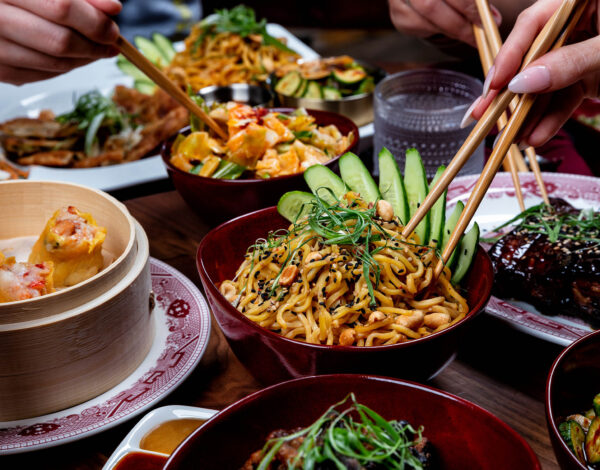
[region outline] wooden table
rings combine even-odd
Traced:
[[[485,408],[506,422],[526,439],[538,456],[544,469],[558,469],[546,429],[543,398],[547,373],[561,348],[516,331],[483,313],[476,319],[455,360],[429,384],[460,396]],[[183,201],[178,193],[172,191],[130,200],[125,203],[134,217],[143,225],[149,238],[151,256],[164,261],[181,271],[200,287],[200,283],[195,264],[196,246],[210,228]],[[234,356],[214,320],[212,335],[206,352],[196,369],[177,390],[154,407],[175,404],[192,405],[220,409],[261,388]],[[0,458],[0,469],[100,469],[115,448],[141,416],[95,436],[51,449]]]

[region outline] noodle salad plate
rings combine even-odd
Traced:
[[[47,415],[9,422],[0,422],[0,455],[26,452],[63,444],[87,437],[115,426],[143,412],[165,397],[184,381],[198,363],[208,344],[211,325],[210,312],[203,297],[195,285],[179,272],[161,261],[151,258],[152,289],[155,294],[154,321],[154,340],[148,355],[135,371],[120,384],[97,397],[79,405]]]
[[[541,313],[528,303],[511,299],[502,299],[492,296],[485,310],[491,315],[509,323],[513,327],[538,338],[565,346],[593,331],[590,325],[579,319],[560,315],[550,316]],[[507,222],[521,212],[517,202],[510,174],[506,173],[498,173],[492,183],[474,218],[481,228],[484,237],[495,228]],[[597,212],[600,207],[600,178],[556,173],[543,173],[544,179],[549,196],[563,199],[578,209],[593,209]],[[448,191],[448,210],[454,207],[458,201],[466,202],[477,180],[477,174],[455,178]],[[520,173],[520,177],[526,208],[543,203],[533,173]]]

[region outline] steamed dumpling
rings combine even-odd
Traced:
[[[0,251],[0,303],[25,300],[54,292],[53,281],[53,262],[44,262],[36,264],[16,262],[14,257],[6,258]]]

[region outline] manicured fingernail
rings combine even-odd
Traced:
[[[526,142],[520,142],[518,145],[519,150],[522,151],[526,150],[529,146]]]
[[[475,108],[480,102],[482,98],[483,97],[478,97],[470,106],[466,112],[461,122],[460,127],[461,129],[465,128],[475,121],[475,120],[471,114]]]
[[[481,95],[485,98],[488,94],[490,89],[491,82],[493,78],[495,70],[495,66],[493,64],[492,66],[489,70],[483,86],[483,95]]]
[[[514,77],[507,87],[514,93],[522,94],[527,93],[536,93],[548,89],[551,85],[551,80],[548,68],[544,66],[535,66],[526,69]]]
[[[495,21],[498,24],[496,25],[500,25],[502,22],[502,16],[500,12],[497,8],[492,5],[490,5],[490,8]]]

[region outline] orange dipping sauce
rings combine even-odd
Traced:
[[[115,467],[115,470],[162,470],[168,459],[168,457],[138,452],[132,452],[127,454],[119,460]]]
[[[147,433],[140,441],[140,448],[146,450],[170,455],[180,443],[184,441],[192,432],[205,422],[205,420],[189,418],[167,421],[162,423]]]

